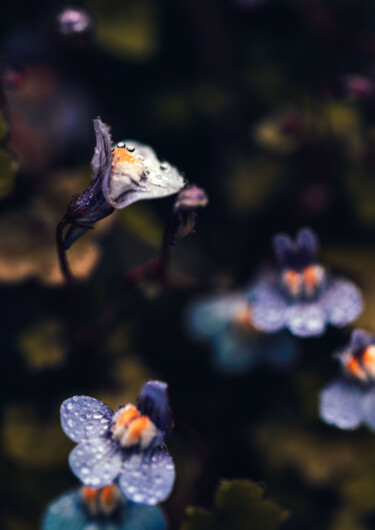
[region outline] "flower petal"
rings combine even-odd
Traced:
[[[48,505],[45,511],[42,522],[42,530],[82,530],[85,526],[87,522],[87,516],[79,502],[77,490],[75,490],[59,497]]]
[[[285,311],[287,307],[287,302],[281,293],[277,292],[274,280],[263,280],[250,291],[249,295],[252,301],[251,305],[252,309],[252,317],[254,326],[261,330],[268,332],[274,332],[280,330],[285,324]]]
[[[293,335],[302,337],[319,336],[324,332],[326,325],[325,318],[325,314],[322,308],[319,304],[309,303],[298,303],[291,305],[287,308],[285,316],[285,325],[290,330]]]
[[[324,422],[340,428],[349,430],[356,429],[360,425],[363,420],[363,402],[365,393],[364,389],[352,382],[342,379],[337,379],[323,390],[320,395],[320,416]]]
[[[278,334],[267,337],[266,340],[261,338],[259,340],[259,347],[261,347],[264,340],[264,356],[267,364],[273,367],[282,369],[288,367],[294,363],[298,357],[298,353],[296,341],[285,331],[283,331]]]
[[[364,349],[370,345],[375,343],[375,337],[361,329],[355,329],[352,333],[350,343],[350,350],[355,353]]]
[[[109,407],[100,401],[88,396],[75,396],[64,401],[61,406],[60,413],[62,427],[66,435],[75,442],[79,442],[87,438],[96,438],[105,434],[108,430],[110,426],[113,413]]]
[[[160,509],[156,506],[149,506],[129,503],[126,509],[124,519],[118,529],[119,530],[164,530],[166,527],[166,522]]]
[[[325,310],[327,315],[327,318],[332,325],[343,326],[355,320],[360,315],[364,308],[364,304],[361,292],[352,282],[341,279],[332,280],[322,296],[321,303]]]
[[[92,179],[103,178],[104,175],[110,173],[111,169],[113,155],[112,154],[112,144],[109,127],[100,120],[99,118],[93,120],[96,142],[94,153],[91,163]]]
[[[273,251],[278,264],[281,267],[285,267],[289,265],[293,255],[294,255],[294,249],[292,241],[289,235],[282,233],[278,233],[273,237],[272,241]]]
[[[368,390],[364,396],[362,404],[363,416],[363,420],[371,429],[371,430],[375,431],[375,388],[373,387]]]
[[[231,295],[214,296],[195,301],[188,309],[186,315],[186,324],[189,332],[196,338],[207,338],[218,333],[229,323],[230,323],[237,314],[249,307],[249,303],[243,294],[235,294]]]
[[[117,445],[109,438],[96,438],[84,441],[72,450],[69,456],[69,464],[72,471],[81,481],[85,485],[95,488],[101,488],[113,482],[119,474],[122,466],[122,455]]]
[[[231,329],[225,329],[220,333],[218,333],[213,342],[214,353],[213,362],[216,369],[224,373],[243,375],[246,370],[250,370],[260,359],[259,342],[253,338],[247,336],[245,340]]]
[[[147,453],[134,454],[130,459],[125,461],[119,481],[120,488],[125,496],[131,501],[142,504],[154,505],[166,499],[172,490],[175,478],[175,469],[173,461],[165,446],[158,449],[151,454]]]
[[[122,209],[137,201],[141,200],[159,198],[174,194],[184,187],[185,181],[177,169],[172,165],[165,163],[160,163],[153,149],[146,145],[130,140],[124,140],[126,146],[132,145],[132,156],[141,155],[145,169],[148,173],[138,182],[124,173],[123,183],[117,179],[116,183],[112,183],[111,174],[106,174],[103,183],[103,192],[107,200],[115,209]]]
[[[167,389],[168,385],[164,382],[160,381],[148,381],[143,387],[137,399],[137,406],[139,411],[144,415],[148,416],[158,429],[164,433],[169,434],[172,427],[172,420],[167,397]]]

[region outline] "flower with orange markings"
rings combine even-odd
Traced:
[[[246,373],[257,365],[262,363],[274,368],[282,369],[288,367],[295,361],[297,353],[296,345],[291,337],[284,332],[271,336],[260,332],[254,327],[251,302],[248,298],[246,292],[209,296],[193,302],[187,310],[185,319],[187,331],[191,337],[197,341],[210,343],[212,351],[212,362],[215,369],[221,372],[240,375]]]
[[[332,276],[318,261],[318,239],[314,232],[307,227],[297,232],[295,242],[287,234],[277,234],[273,240],[273,248],[277,263],[277,267],[272,273],[261,278],[249,291],[248,295],[252,302],[254,326],[260,330],[271,333],[286,328],[293,334],[300,337],[319,336],[323,334],[328,324],[340,327],[348,324],[356,319],[362,311],[364,303],[360,290],[351,282],[345,279]]]
[[[64,250],[68,249],[74,242],[98,221],[111,214],[116,209],[122,209],[135,202],[140,200],[160,198],[178,193],[185,185],[185,180],[177,168],[166,162],[161,162],[152,148],[148,146],[132,140],[120,142],[113,147],[109,127],[98,118],[94,120],[94,128],[96,136],[96,145],[91,163],[92,177],[92,183],[81,195],[75,196],[69,204],[63,221],[72,224],[64,239]]]
[[[371,430],[375,430],[375,337],[359,329],[353,331],[350,343],[345,349],[333,355],[341,363],[342,374],[326,387],[322,391],[320,395],[320,417],[327,423],[343,429],[354,429],[363,424],[367,425]]]
[[[104,488],[117,479],[121,490],[126,498],[136,503],[153,505],[166,499],[173,486],[175,475],[174,464],[165,444],[166,439],[173,427],[166,394],[167,384],[160,381],[150,381],[144,385],[138,397],[137,406],[130,404],[121,407],[113,413],[104,403],[88,396],[76,396],[65,401],[61,407],[61,422],[63,430],[71,439],[79,444],[71,453],[69,459],[71,470],[89,488]],[[87,493],[89,500],[90,494],[89,489]]]
[[[158,507],[137,504],[127,501],[116,484],[111,484],[102,488],[91,488],[85,486],[62,495],[50,503],[44,513],[41,526],[42,530],[82,530],[89,527],[98,530],[106,530],[110,528],[114,530],[164,530],[167,526],[162,513]]]

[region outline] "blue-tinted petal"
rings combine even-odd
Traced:
[[[363,402],[365,390],[354,382],[348,381],[342,378],[336,380],[322,391],[320,395],[320,417],[327,423],[343,429],[350,430],[355,429],[360,425],[363,420]]]
[[[79,502],[77,490],[75,490],[59,497],[48,505],[42,519],[42,530],[84,530],[87,522],[87,517]]]
[[[90,487],[97,488],[103,487],[113,482],[117,477],[120,472],[122,464],[122,455],[116,444],[109,438],[96,438],[82,442],[72,450],[69,456],[69,464],[72,471],[81,481],[84,484]]]
[[[282,332],[274,336],[267,337],[267,343],[264,348],[264,353],[266,362],[273,367],[278,368],[284,368],[289,366],[295,362],[298,355],[298,351],[296,342],[290,335],[285,332]]]
[[[132,501],[138,503],[143,504],[154,505],[166,499],[169,495],[172,489],[175,478],[175,469],[173,461],[165,446],[156,450],[152,453],[141,453],[135,454],[125,461],[123,470],[120,476],[119,483],[120,488],[125,496]]]
[[[375,343],[375,337],[361,329],[355,329],[352,333],[350,343],[350,350],[354,353],[360,351],[364,349],[370,345]]]
[[[240,336],[232,329],[229,328],[224,330],[215,337],[213,341],[213,347],[214,351],[213,358],[213,363],[215,368],[220,371],[231,374],[242,374],[256,364],[259,359],[259,348],[257,348],[258,342],[256,339],[249,337],[244,338]]]
[[[60,413],[62,428],[69,438],[76,442],[80,442],[82,439],[99,437],[105,434],[108,430],[111,424],[113,413],[109,407],[100,401],[88,396],[75,396],[64,401],[61,406]]]
[[[333,279],[321,296],[320,302],[326,311],[327,318],[332,325],[343,326],[352,322],[360,315],[364,307],[364,302],[360,290],[350,281],[339,279],[337,280]]]
[[[375,387],[373,387],[368,389],[364,395],[362,403],[363,417],[363,421],[369,426],[371,430],[375,431]]]
[[[280,330],[285,324],[285,311],[287,307],[287,303],[284,297],[275,288],[274,282],[271,280],[265,280],[256,285],[250,292],[249,295],[253,301],[251,306],[252,308],[252,317],[254,326],[261,330],[268,332],[274,332]]]
[[[221,331],[228,323],[232,322],[236,315],[248,307],[248,302],[243,294],[234,294],[232,295],[225,295],[206,298],[194,302],[188,309],[186,313],[186,322],[188,330],[195,338],[207,338],[212,336]]]
[[[273,249],[278,265],[283,268],[288,266],[294,254],[294,247],[293,243],[291,239],[287,234],[279,233],[274,236],[272,242]]]
[[[166,522],[160,509],[156,506],[149,506],[132,503],[129,503],[127,507],[124,508],[124,516],[121,524],[118,528],[118,530],[164,530],[166,527]]]
[[[170,413],[167,395],[167,383],[160,381],[148,381],[143,387],[138,397],[137,406],[142,414],[150,417],[151,421],[156,425],[158,429],[164,433],[169,433],[171,429],[172,423],[171,413]]]
[[[325,318],[325,314],[321,306],[316,303],[296,303],[288,307],[285,314],[285,325],[290,330],[293,335],[302,337],[319,336],[324,332],[326,325]]]
[[[309,228],[303,228],[297,233],[296,240],[298,248],[298,252],[301,264],[304,265],[314,262],[318,253],[319,245],[318,239],[315,233]]]

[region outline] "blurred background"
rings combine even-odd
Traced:
[[[180,528],[187,505],[211,508],[219,479],[245,478],[264,484],[268,495],[291,513],[282,529],[367,530],[375,526],[375,435],[365,428],[345,433],[321,423],[318,416],[318,393],[338,371],[330,353],[347,343],[350,330],[329,330],[322,338],[294,341],[300,355],[293,365],[280,371],[264,364],[235,374],[217,369],[208,343],[196,344],[184,325],[186,308],[195,297],[235,292],[247,286],[262,267],[271,263],[270,237],[279,230],[293,233],[302,226],[312,226],[321,238],[323,262],[357,282],[366,297],[366,311],[356,324],[374,331],[375,305],[375,5],[369,0],[91,0],[73,6],[82,16],[76,24],[68,24],[64,15],[73,5],[43,0],[26,4],[15,1],[1,7],[0,75],[0,319],[0,426],[0,527],[9,530],[37,529],[46,504],[78,482],[68,468],[67,457],[72,445],[59,426],[59,405],[73,394],[89,394],[116,408],[121,402],[134,401],[143,382],[151,377],[167,381],[176,426],[168,447],[176,462],[177,478],[174,492],[163,508],[171,528]],[[73,194],[81,193],[90,181],[90,162],[95,142],[92,119],[98,116],[111,127],[113,140],[135,139],[152,146],[160,156],[182,169],[188,180],[204,188],[211,201],[198,220],[197,231],[173,248],[168,280],[165,287],[147,277],[131,287],[123,280],[129,270],[156,257],[174,198],[136,203],[100,222],[67,253],[78,285],[68,290],[59,271],[54,239],[56,226]]]

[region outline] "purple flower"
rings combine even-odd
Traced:
[[[305,228],[298,231],[295,242],[286,234],[279,234],[274,237],[273,246],[278,268],[269,275],[263,278],[250,290],[249,295],[252,302],[254,325],[261,330],[268,332],[275,332],[284,327],[288,328],[292,334],[303,337],[316,336],[322,335],[328,324],[341,327],[355,320],[363,310],[363,301],[361,293],[357,287],[350,281],[332,276],[317,260],[318,242],[316,235],[311,229]]]
[[[110,484],[118,478],[121,491],[128,499],[136,503],[154,505],[166,499],[172,489],[175,477],[174,464],[165,444],[165,440],[173,427],[166,394],[167,384],[159,381],[150,381],[144,385],[138,398],[137,407],[131,404],[119,407],[114,413],[104,403],[88,396],[76,396],[64,401],[61,407],[61,422],[63,430],[71,439],[79,444],[70,454],[69,461],[72,472],[86,485],[93,488],[101,488]]]
[[[367,425],[371,430],[375,430],[375,338],[362,330],[358,329],[353,331],[350,344],[342,351],[333,355],[340,361],[343,373],[320,393],[320,415],[324,422],[342,429],[350,430],[359,427],[362,423]]]
[[[80,196],[74,197],[69,205],[65,216],[66,220],[72,224],[64,240],[64,249],[68,249],[74,242],[96,222],[112,213],[116,209],[122,209],[139,200],[159,198],[174,194],[184,187],[185,180],[175,167],[166,162],[160,162],[152,148],[134,141],[119,142],[113,149],[109,128],[99,118],[93,121],[96,137],[96,145],[91,163],[92,175],[92,183]]]

